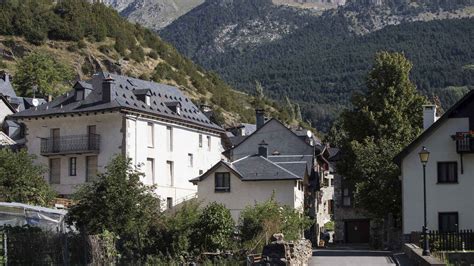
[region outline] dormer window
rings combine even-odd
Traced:
[[[166,102],[165,105],[173,112],[179,115],[181,114],[181,103],[176,101],[172,101],[174,102]]]
[[[143,102],[148,106],[152,105],[151,104],[151,93],[150,89],[136,89],[138,90],[134,90],[133,92],[137,98],[139,100]]]

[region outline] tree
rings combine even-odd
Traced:
[[[412,65],[401,53],[380,52],[376,54],[374,66],[368,75],[366,83],[367,90],[365,94],[354,95],[353,102],[354,109],[343,112],[340,118],[338,135],[331,138],[339,142],[343,151],[343,155],[337,166],[340,173],[356,185],[355,197],[357,204],[370,212],[376,217],[383,218],[389,213],[399,216],[401,207],[401,191],[399,179],[399,170],[392,160],[395,155],[405,146],[420,134],[422,122],[422,105],[426,103],[426,99],[417,92],[414,84],[410,81],[409,76]]]
[[[21,60],[18,64],[18,69],[14,78],[13,83],[16,88],[21,94],[23,96],[32,96],[32,87],[37,86],[41,94],[55,96],[59,95],[69,89],[68,86],[68,82],[72,80],[74,76],[72,69],[68,66],[57,61],[53,55],[43,52],[33,52]]]
[[[17,152],[13,152],[8,149],[0,149],[0,197],[2,201],[11,202],[18,202],[28,204],[44,206],[49,206],[54,198],[56,193],[51,189],[46,181],[43,177],[45,170],[42,166],[33,164],[35,157],[29,154],[24,150]]]
[[[126,258],[135,258],[143,254],[144,242],[150,226],[154,221],[160,217],[160,209],[159,200],[153,192],[154,187],[144,185],[139,179],[144,175],[132,166],[131,160],[117,155],[108,165],[105,172],[98,175],[97,179],[91,183],[85,184],[74,194],[74,198],[78,203],[72,206],[68,214],[67,221],[69,225],[74,225],[82,231],[91,234],[98,234],[106,230],[116,234],[120,237],[119,251]]]
[[[295,118],[295,107],[294,109],[293,105],[288,97],[289,96],[285,96],[285,102],[286,106],[285,107],[288,113],[289,117],[289,122],[292,122]]]
[[[200,216],[196,225],[196,231],[194,232],[193,241],[198,248],[203,251],[209,251],[224,250],[229,248],[231,244],[231,241],[235,225],[230,212],[223,204],[213,202],[204,208]]]

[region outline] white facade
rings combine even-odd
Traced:
[[[458,226],[460,230],[474,228],[474,154],[464,154],[462,158],[463,170],[461,172],[461,156],[456,150],[456,142],[450,137],[459,132],[469,132],[469,118],[448,118],[443,121],[426,137],[421,139],[401,161],[402,181],[403,227],[403,233],[408,234],[414,231],[421,231],[423,224],[423,170],[418,153],[424,145],[430,152],[429,160],[426,166],[426,189],[427,211],[427,226],[429,230],[438,230],[439,226],[439,213],[458,213]],[[438,162],[457,162],[457,182],[451,183],[438,183]]]
[[[38,163],[48,166],[51,159],[60,159],[60,183],[51,185],[59,194],[68,195],[74,192],[77,186],[86,182],[86,156],[95,156],[91,153],[71,153],[64,155],[41,155],[41,138],[50,138],[52,129],[57,128],[61,137],[76,135],[88,135],[88,126],[95,126],[95,134],[100,135],[100,149],[97,154],[97,164],[98,172],[102,172],[111,159],[116,155],[123,154],[130,158],[133,164],[139,167],[142,172],[146,173],[143,182],[149,185],[157,185],[156,193],[163,199],[164,207],[167,203],[174,205],[182,199],[196,193],[196,188],[188,180],[207,170],[221,159],[222,148],[220,141],[220,136],[216,133],[160,120],[155,118],[123,113],[117,111],[106,113],[98,112],[89,114],[57,115],[41,118],[30,118],[20,119],[27,127],[26,143],[29,153],[36,155]],[[76,157],[76,175],[70,176],[70,157]],[[45,178],[49,181],[49,173],[45,173]],[[200,135],[202,135],[202,145],[200,145]]]
[[[230,171],[230,192],[215,192],[215,186],[214,173],[219,172],[229,172],[225,166],[220,166],[206,178],[198,182],[198,198],[204,206],[213,202],[224,204],[231,212],[233,218],[237,223],[241,211],[247,206],[253,206],[256,202],[260,203],[268,200],[274,195],[276,201],[282,205],[286,205],[302,212],[303,211],[304,197],[303,185],[298,186],[298,182],[303,182],[294,180],[268,181],[243,181],[237,176]]]

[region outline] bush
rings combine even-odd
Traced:
[[[193,233],[192,240],[195,246],[201,251],[208,251],[225,250],[231,248],[232,239],[235,225],[230,212],[224,205],[214,202],[205,207],[200,215],[196,224],[196,229]]]
[[[310,219],[292,208],[279,205],[274,199],[274,195],[266,202],[257,203],[253,206],[247,206],[240,214],[239,226],[241,239],[243,246],[252,250],[260,250],[273,234],[278,233],[283,233],[286,240],[296,240],[300,238],[303,230],[309,227],[311,223]]]
[[[153,50],[149,52],[148,55],[149,57],[156,60],[159,57],[157,52],[154,50]]]

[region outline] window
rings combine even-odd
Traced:
[[[172,127],[169,126],[165,129],[167,129],[167,143],[168,151],[173,151],[173,131]]]
[[[453,232],[458,231],[459,227],[458,220],[458,213],[456,212],[447,212],[443,213],[439,213],[439,231],[444,232]]]
[[[199,170],[199,175],[202,175],[204,173],[203,170]]]
[[[50,184],[60,184],[60,175],[61,163],[61,159],[59,158],[55,159],[50,159],[49,163],[50,171]]]
[[[203,138],[202,134],[199,134],[199,146],[200,148],[203,147]]]
[[[86,159],[86,182],[90,182],[94,180],[95,179],[97,175],[98,157],[96,156],[87,156]]]
[[[155,184],[154,173],[154,159],[152,158],[147,158],[146,167],[146,177],[145,175],[146,180],[145,184]]]
[[[84,100],[84,91],[83,89],[79,89],[77,90],[76,91],[76,101],[79,101]]]
[[[349,188],[344,188],[343,191],[343,206],[351,206],[351,194]]]
[[[171,197],[167,197],[167,208],[170,209],[173,207],[173,198]]]
[[[208,151],[211,151],[211,136],[207,136],[208,147]]]
[[[154,127],[153,123],[148,123],[147,126],[147,146],[150,147],[154,147]]]
[[[167,172],[168,178],[168,184],[169,186],[173,186],[174,184],[174,163],[171,161],[167,161],[167,168],[168,174]]]
[[[72,176],[76,176],[76,172],[77,158],[75,157],[70,157],[69,160],[69,175]]]
[[[189,167],[193,167],[193,154],[189,153],[188,156],[188,165]]]
[[[334,201],[332,200],[328,200],[328,214],[333,214],[334,210]]]
[[[215,191],[218,192],[230,192],[230,173],[215,173]]]
[[[456,183],[458,180],[457,166],[457,162],[438,162],[438,183]]]

